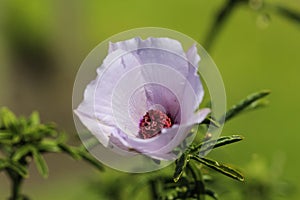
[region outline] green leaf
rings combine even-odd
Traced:
[[[261,99],[270,94],[270,91],[268,90],[263,90],[263,91],[252,94],[247,97],[243,100],[238,103],[228,110],[225,117],[225,121],[229,120],[234,117],[236,116],[245,110],[253,103]]]
[[[41,138],[48,137],[52,137],[54,138],[58,136],[58,131],[56,129],[56,125],[52,123],[48,124],[40,124],[36,127],[33,127],[35,131],[35,133],[38,133],[40,139]]]
[[[84,145],[81,145],[81,149],[85,150],[86,149],[91,149],[100,144],[99,140],[98,140],[94,137],[90,137],[92,138],[88,138],[83,141],[85,141]]]
[[[183,153],[180,157],[176,162],[176,166],[175,171],[173,177],[174,182],[177,182],[181,177],[182,176],[187,164],[189,161],[189,155],[187,153]]]
[[[61,143],[59,145],[58,143],[59,149],[60,147],[62,151],[68,154],[72,157],[73,157],[73,159],[77,160],[81,159],[81,156],[76,148],[66,145],[68,144]]]
[[[4,127],[9,128],[12,126],[15,126],[17,122],[17,119],[13,112],[12,112],[7,108],[5,107],[1,109],[0,112],[1,121]]]
[[[244,181],[244,178],[242,174],[236,170],[230,167],[225,165],[225,164],[220,163],[214,160],[202,157],[196,156],[192,155],[194,156],[191,156],[191,159],[193,159],[201,163],[206,166],[215,170],[227,176],[240,181]]]
[[[67,137],[68,138],[66,133],[64,132],[59,132],[57,136],[56,141],[59,143],[64,143],[67,141]]]
[[[29,119],[30,125],[36,125],[40,124],[40,120],[39,113],[36,111],[35,111],[30,115]]]
[[[214,143],[214,148],[220,147],[226,145],[241,141],[242,140],[245,138],[239,135],[233,135],[231,136],[224,136],[217,139],[215,145]]]
[[[45,140],[47,139],[43,140],[37,144],[36,143],[36,147],[39,151],[40,152],[53,152],[58,153],[56,152],[61,152],[61,148],[59,147],[57,142],[52,140]]]
[[[0,130],[0,143],[2,139],[3,140],[10,140],[12,138],[13,134],[10,132],[5,132]]]
[[[233,135],[231,136],[223,136],[215,140],[208,140],[203,142],[196,146],[191,148],[191,153],[195,153],[198,152],[201,154],[202,154],[211,149],[212,149],[226,145],[233,143],[238,142],[244,139],[243,138],[243,137],[239,135]]]
[[[206,124],[207,125],[211,124],[217,128],[219,128],[221,126],[219,122],[210,117],[207,117],[204,121],[199,124]]]
[[[30,145],[26,145],[22,146],[16,150],[12,157],[13,162],[14,161],[18,161],[25,156],[26,156],[32,153],[32,146]]]
[[[263,108],[269,105],[269,101],[265,99],[262,99],[258,100],[254,102],[250,105],[248,107],[246,111],[250,111],[253,110]]]
[[[46,162],[43,157],[37,150],[38,149],[32,148],[32,151],[33,159],[35,163],[40,174],[45,178],[49,177],[48,176],[48,167]]]
[[[16,162],[18,161],[25,156],[32,155],[34,161],[40,174],[45,178],[48,176],[48,167],[44,159],[38,150],[38,149],[31,145],[25,145],[16,150],[12,158],[13,161]]]
[[[87,152],[86,150],[82,150],[78,151],[79,155],[87,162],[91,164],[98,169],[98,170],[103,171],[104,169],[101,163]]]
[[[209,196],[215,200],[218,200],[219,199],[217,194],[213,191],[209,189],[206,189],[205,192],[206,195]]]
[[[8,161],[7,164],[7,168],[9,168],[17,173],[21,176],[25,178],[29,177],[28,176],[28,169],[24,166],[18,162],[12,161]]]

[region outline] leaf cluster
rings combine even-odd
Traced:
[[[6,173],[10,178],[14,187],[19,186],[23,179],[29,177],[28,168],[29,164],[33,161],[39,173],[45,178],[49,175],[49,170],[43,154],[50,153],[65,153],[73,158],[77,160],[84,160],[96,167],[97,169],[102,170],[103,168],[101,164],[93,157],[89,154],[83,146],[76,147],[68,145],[66,142],[66,134],[58,130],[55,124],[52,123],[44,124],[40,122],[40,118],[38,113],[34,112],[27,118],[22,116],[18,117],[7,108],[2,108],[0,111],[0,171],[6,172]],[[12,199],[19,199],[18,194],[12,194]],[[17,191],[13,190],[14,193],[20,193]]]
[[[158,199],[168,200],[171,199],[190,199],[205,200],[206,196],[210,196],[213,199],[218,199],[218,194],[206,186],[211,179],[211,177],[207,175],[203,175],[204,168],[208,168],[238,181],[244,181],[244,177],[241,172],[227,164],[222,163],[213,159],[205,157],[207,151],[244,140],[243,137],[239,135],[233,135],[231,136],[223,136],[216,139],[210,137],[202,139],[200,143],[193,143],[176,161],[175,171],[173,175],[173,181],[169,179],[156,178],[152,180]],[[264,99],[270,92],[264,89],[263,91],[252,94],[247,97],[229,109],[222,119],[214,119],[210,116],[202,123],[208,126],[210,123],[215,127],[219,127],[221,123],[225,123],[229,120],[247,111],[254,110],[262,107],[266,105],[266,101]]]

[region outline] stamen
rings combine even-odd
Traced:
[[[140,122],[139,126],[140,128],[139,133],[140,137],[144,139],[151,138],[161,133],[161,130],[164,128],[168,128],[172,126],[172,122],[170,117],[161,111],[159,110],[149,110],[143,117],[143,118]]]

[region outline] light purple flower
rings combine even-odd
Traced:
[[[138,38],[134,38],[129,40],[109,44],[109,52],[103,63],[97,70],[97,77],[86,88],[84,94],[84,99],[75,111],[76,114],[89,131],[106,147],[117,149],[126,153],[140,153],[155,159],[164,160],[174,160],[177,156],[174,151],[186,138],[189,134],[192,127],[196,124],[202,122],[210,111],[208,108],[195,112],[202,100],[204,93],[200,79],[197,73],[197,67],[200,60],[195,44],[186,53],[178,41],[168,38],[149,38],[145,40]]]

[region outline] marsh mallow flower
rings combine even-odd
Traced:
[[[97,75],[96,79],[90,82],[86,88],[84,94],[84,99],[75,111],[75,113],[86,127],[99,141],[104,146],[129,155],[137,153],[142,154],[155,159],[164,160],[173,160],[178,156],[175,152],[189,135],[190,131],[195,124],[202,122],[210,111],[207,108],[196,111],[203,98],[204,92],[197,70],[198,64],[200,57],[194,44],[186,53],[178,41],[168,38],[150,38],[143,40],[140,38],[133,38],[128,40],[109,44],[109,51],[101,66],[97,70]]]

